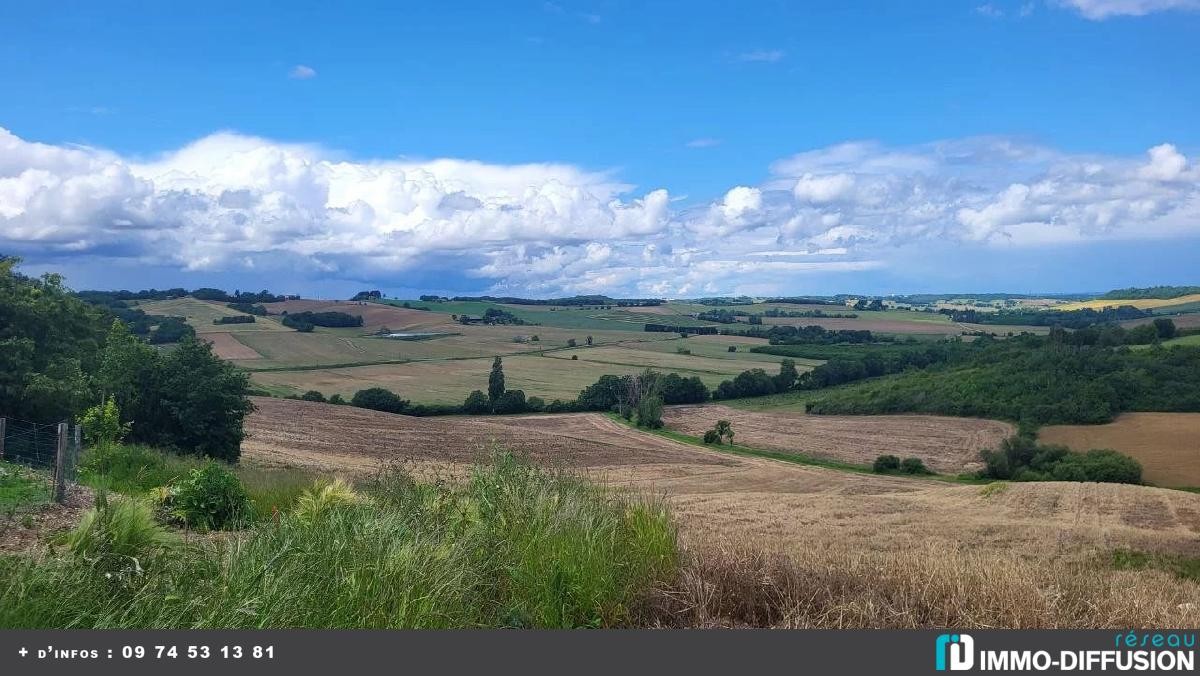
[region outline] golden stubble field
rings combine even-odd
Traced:
[[[977,553],[991,551],[1024,558],[1087,561],[1120,546],[1200,556],[1200,495],[1152,487],[1062,482],[999,484],[988,488],[930,480],[855,474],[758,458],[737,456],[676,442],[626,428],[597,413],[474,418],[415,418],[299,401],[255,399],[259,410],[249,418],[243,451],[245,462],[270,465],[294,465],[327,472],[364,475],[387,463],[407,461],[420,471],[463,472],[466,464],[498,448],[528,455],[539,464],[567,469],[666,500],[680,520],[684,541],[696,544],[738,541],[785,553],[810,552],[826,547],[875,552],[902,552],[931,547]]]

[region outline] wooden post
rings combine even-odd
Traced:
[[[75,480],[76,467],[82,452],[82,425],[77,423],[73,429],[73,448],[71,454],[68,472],[69,477],[73,480]]]
[[[65,465],[68,446],[68,422],[62,422],[58,424],[54,480],[54,501],[61,504],[65,501],[66,487]]]
[[[5,446],[6,422],[6,418],[0,416],[0,460],[3,460],[4,456]]]

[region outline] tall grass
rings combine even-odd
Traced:
[[[430,484],[394,471],[365,487],[368,499],[339,501],[327,508],[266,520],[245,534],[196,540],[119,581],[103,577],[78,557],[51,554],[0,559],[0,627],[173,628],[333,627],[338,628],[546,627],[619,626],[629,624],[649,591],[666,584],[676,576],[676,533],[666,513],[656,505],[622,499],[573,477],[548,474],[505,455],[477,469],[465,484]]]
[[[1200,585],[1157,570],[1124,571],[1093,564],[1027,560],[992,551],[975,551],[937,546],[884,553],[846,546],[816,547],[788,556],[769,554],[756,547],[735,544],[711,546],[687,556],[678,579],[645,607],[644,625],[675,627],[884,628],[962,627],[973,628],[1130,628],[1195,627],[1200,625]]]

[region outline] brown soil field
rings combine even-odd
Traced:
[[[227,332],[213,333],[200,334],[200,338],[212,344],[215,354],[223,359],[234,360],[247,360],[260,359],[261,355],[252,348],[239,341],[233,334]]]
[[[385,326],[398,331],[417,330],[426,330],[460,326],[450,320],[448,315],[427,311],[409,309],[376,303],[368,303],[353,301],[331,301],[300,299],[264,305],[273,316],[284,311],[291,313],[306,311],[317,312],[325,312],[330,311],[362,316],[364,322],[363,331],[368,332],[373,331]]]
[[[979,451],[985,448],[994,448],[1005,438],[1016,432],[1012,425],[998,421],[955,417],[912,415],[854,416],[821,416],[792,412],[751,412],[716,404],[667,407],[663,420],[669,428],[698,438],[720,418],[732,422],[736,443],[753,447],[801,454],[868,466],[881,454],[920,458],[929,468],[942,473],[954,474],[980,468]]]
[[[799,553],[834,547],[862,548],[862,552],[906,552],[935,546],[976,553],[994,551],[1036,559],[1091,561],[1101,553],[1120,547],[1200,555],[1200,494],[1148,487],[1111,484],[1046,482],[1002,484],[985,487],[911,478],[864,475],[741,456],[675,442],[618,425],[600,414],[469,418],[415,418],[299,401],[256,399],[258,410],[250,418],[242,456],[249,463],[297,465],[330,472],[367,473],[384,463],[404,460],[452,467],[484,455],[493,444],[528,454],[536,461],[577,470],[667,500],[681,524],[683,540],[691,544],[750,541],[777,551]]]
[[[1112,423],[1100,425],[1068,425],[1043,427],[1039,434],[1039,440],[1048,443],[1062,444],[1078,451],[1100,448],[1114,449],[1137,459],[1143,466],[1145,481],[1158,485],[1180,487],[1200,487],[1200,413],[1127,413],[1121,415]]]
[[[591,469],[649,464],[676,465],[734,465],[734,460],[710,454],[697,454],[687,447],[662,438],[645,435],[596,414],[537,415],[505,417],[416,417],[387,414],[353,407],[260,397],[254,399],[256,410],[246,423],[247,439],[243,445],[244,456],[266,464],[285,465],[334,470],[361,471],[377,468],[381,462],[407,461],[422,464],[464,465],[486,459],[493,449],[503,449],[524,455],[541,464],[569,469]]]

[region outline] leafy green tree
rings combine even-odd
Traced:
[[[69,419],[96,400],[87,375],[96,371],[105,326],[100,311],[72,296],[58,275],[48,274],[36,279],[24,276],[14,270],[20,259],[0,257],[0,409],[9,415],[43,421]]]
[[[494,407],[496,403],[505,392],[505,377],[503,372],[502,359],[498,355],[494,360],[489,376],[488,385],[488,394],[489,400]]]
[[[310,390],[304,393],[300,398],[301,400],[321,403],[325,403],[326,399],[320,391]]]
[[[1172,319],[1168,318],[1157,318],[1152,322],[1160,339],[1167,340],[1175,337],[1177,330],[1176,326]]]
[[[511,414],[522,413],[527,410],[527,404],[525,395],[522,390],[507,390],[495,401],[493,409],[496,414]]]
[[[913,475],[923,475],[932,473],[926,467],[921,459],[914,457],[909,457],[901,461],[899,469],[903,473]]]
[[[489,400],[485,394],[479,390],[474,390],[467,397],[463,405],[463,409],[465,413],[478,415],[486,413],[490,411],[491,407]]]
[[[785,359],[781,362],[779,374],[774,377],[775,388],[776,392],[785,392],[791,389],[795,384],[799,378],[799,374],[793,359]]]
[[[247,374],[215,355],[210,344],[193,338],[185,338],[177,347],[162,358],[155,391],[147,399],[153,399],[157,414],[150,414],[150,406],[140,406],[150,419],[135,420],[131,439],[236,463],[240,455],[240,444],[244,437],[243,425],[245,417],[254,409],[248,397],[249,383]]]
[[[98,404],[86,410],[79,421],[83,428],[85,440],[89,446],[108,446],[118,443],[129,433],[130,424],[121,422],[120,415],[114,397],[110,395],[103,404]]]
[[[733,445],[734,435],[734,431],[730,421],[721,419],[717,421],[713,428],[720,438],[727,438],[729,444]]]

